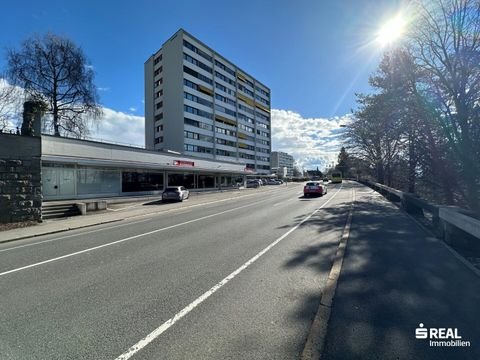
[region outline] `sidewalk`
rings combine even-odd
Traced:
[[[480,278],[453,255],[437,239],[433,238],[396,207],[374,192],[358,186],[351,231],[335,297],[333,303],[322,359],[480,359]],[[446,347],[430,346],[430,339],[416,339],[416,328],[421,327],[425,328],[456,328],[463,341],[470,341],[470,347]]]

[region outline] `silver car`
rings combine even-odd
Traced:
[[[168,201],[173,200],[178,201],[182,201],[185,199],[189,198],[189,190],[182,186],[170,186],[172,187],[167,187],[162,193],[162,201]]]

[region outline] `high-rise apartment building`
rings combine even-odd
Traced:
[[[291,177],[292,175],[293,177],[294,167],[294,160],[293,156],[292,156],[287,153],[275,151],[271,153],[271,164],[272,170],[274,170],[277,174],[282,172],[281,171],[283,170],[277,170],[279,169],[283,169],[285,166],[287,169],[287,176]]]
[[[180,29],[153,55],[145,62],[145,128],[146,148],[150,150],[167,151],[174,151],[187,155],[217,160],[244,163],[246,168],[257,173],[270,173],[271,136],[270,89],[182,29]]]

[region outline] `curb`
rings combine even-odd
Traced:
[[[355,199],[355,192],[353,191],[352,202],[337,250],[335,254],[333,263],[329,273],[325,287],[322,293],[319,306],[311,327],[303,350],[300,359],[305,360],[321,359],[327,335],[328,325],[339,278],[345,255],[348,240],[350,235]]]
[[[121,221],[126,219],[121,219],[109,220],[91,224],[71,227],[68,227],[56,230],[48,231],[41,233],[37,233],[30,235],[24,235],[19,237],[11,238],[13,239],[0,240],[0,244],[7,243],[11,242],[28,238],[32,238],[47,235],[78,229],[85,228],[98,225],[106,224]]]

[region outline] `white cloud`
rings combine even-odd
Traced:
[[[134,112],[138,111],[137,110],[135,107],[131,107],[130,106],[129,111]]]
[[[339,126],[350,122],[349,114],[343,117],[325,118],[304,118],[296,112],[284,110],[272,109],[271,115],[272,121],[272,151],[281,151],[286,152],[292,155],[299,166],[311,170],[318,168],[322,170],[332,162],[336,162],[338,154],[342,145],[340,137],[343,129]]]
[[[111,89],[108,87],[97,87],[98,91],[105,92],[109,91]]]
[[[127,114],[107,108],[103,108],[103,116],[96,124],[96,126],[92,127],[90,137],[97,140],[102,140],[110,142],[115,142],[125,144],[129,144],[143,147],[145,145],[144,122],[144,117]]]
[[[348,123],[352,120],[348,114],[342,117],[324,118],[304,118],[298,113],[287,110],[272,109],[271,115],[272,119],[272,151],[282,151],[291,154],[299,166],[308,169],[314,169],[318,166],[321,171],[329,164],[336,162],[342,143],[340,136],[343,130],[340,126]],[[103,108],[104,116],[91,129],[90,137],[98,140],[143,146],[145,145],[144,117],[124,113],[107,108]],[[9,84],[0,78],[0,90]],[[132,113],[137,110],[134,106],[129,108]],[[9,121],[7,126],[12,127],[14,121]],[[21,111],[21,105],[17,108]]]

